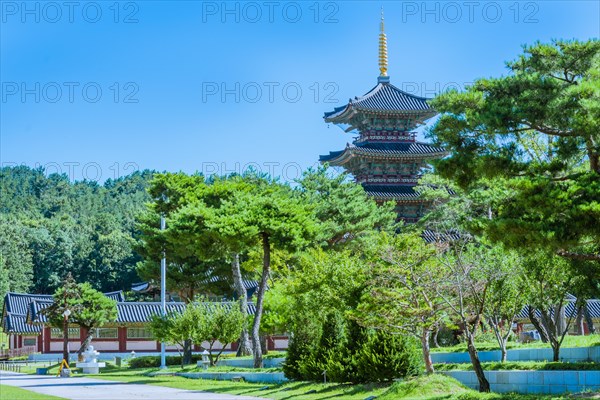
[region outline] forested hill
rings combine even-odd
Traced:
[[[149,200],[146,188],[154,172],[145,170],[117,179],[109,179],[102,185],[92,181],[71,182],[66,175],[53,174],[46,176],[44,170],[21,166],[0,168],[0,297],[7,291],[42,293],[52,294],[68,271],[79,281],[87,281],[101,291],[129,290],[132,282],[138,280],[135,267],[140,258],[134,251],[135,217]]]

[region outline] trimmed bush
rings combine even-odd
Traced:
[[[156,368],[160,367],[160,356],[141,356],[129,360],[129,368]],[[166,356],[166,362],[167,366],[181,365],[181,356]],[[198,360],[202,360],[202,355],[198,354],[193,354],[192,357],[191,364],[196,364]]]
[[[416,339],[408,336],[394,335],[378,331],[368,335],[366,341],[354,357],[354,361],[357,373],[356,382],[379,382],[390,381],[395,378],[419,375],[424,368],[422,355],[419,344]]]
[[[390,381],[395,378],[418,375],[423,369],[420,347],[414,338],[387,334],[380,331],[368,330],[359,326],[353,321],[344,320],[340,315],[329,315],[321,328],[319,339],[306,333],[302,335],[297,333],[291,340],[287,358],[282,370],[289,379],[314,381],[321,382],[323,378],[323,371],[326,371],[327,382],[350,382],[357,383]]]

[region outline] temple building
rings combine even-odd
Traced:
[[[428,160],[444,157],[447,153],[443,149],[416,140],[415,128],[438,113],[428,105],[426,98],[415,96],[405,92],[391,84],[387,69],[387,42],[382,12],[379,41],[379,65],[380,73],[376,86],[364,95],[350,100],[346,105],[324,114],[325,122],[336,124],[347,132],[357,134],[357,138],[343,150],[319,157],[321,162],[334,166],[340,166],[353,175],[356,181],[362,184],[367,193],[379,203],[395,200],[398,217],[405,222],[415,222],[425,213],[428,205],[414,189]]]

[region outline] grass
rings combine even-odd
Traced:
[[[482,366],[484,370],[600,370],[600,363],[592,362],[546,362],[525,361],[521,362],[483,362]],[[473,370],[472,363],[462,363],[458,364],[452,363],[446,364],[435,364],[435,369],[438,371],[461,370],[466,371]]]
[[[266,354],[263,354],[263,359],[281,358],[285,358],[287,353],[286,351],[270,351]],[[253,359],[253,357],[252,356],[248,356],[236,357],[236,353],[234,352],[230,352],[228,353],[223,353],[220,358],[223,359],[235,358],[238,359]]]
[[[321,384],[305,382],[294,382],[276,385],[272,384],[237,382],[182,378],[184,377],[159,375],[152,377],[147,373],[159,371],[159,369],[131,370],[124,369],[104,372],[92,377],[97,378],[125,382],[163,386],[182,389],[207,391],[215,393],[222,393],[253,396],[274,399],[312,400],[330,398],[340,398],[352,400],[363,400],[370,396],[379,396],[387,390],[387,386],[374,384],[362,385],[340,384]]]
[[[312,400],[336,398],[354,400],[363,400],[372,396],[376,396],[378,400],[511,400],[562,400],[580,398],[592,398],[593,394],[561,395],[535,395],[503,394],[493,393],[483,394],[463,386],[455,379],[442,375],[423,376],[392,384],[371,384],[359,385],[330,383],[326,384],[307,382],[292,382],[281,384],[267,384],[183,378],[183,377],[162,375],[148,376],[149,373],[159,371],[159,369],[130,370],[124,368],[119,370],[115,367],[111,370],[92,377],[103,379],[142,384],[146,384],[191,390],[198,390],[211,392],[253,396],[277,400],[289,399],[298,400]]]
[[[581,398],[589,394],[557,395],[526,395],[511,393],[507,394],[493,393],[480,393],[468,388],[452,378],[446,376],[434,374],[430,376],[423,376],[413,379],[401,382],[394,383],[384,394],[376,399],[379,400],[458,400],[557,400]]]
[[[11,386],[7,385],[0,385],[0,399],[5,400],[67,400],[63,398],[47,395],[40,394],[16,387]]]
[[[600,346],[600,334],[595,334],[593,335],[580,336],[576,335],[566,335],[561,347],[561,348],[586,347]],[[551,347],[549,343],[543,343],[539,341],[529,343],[509,342],[507,344],[507,349],[543,348],[549,348]],[[461,343],[454,346],[435,348],[430,349],[433,352],[467,352],[466,343]],[[499,350],[498,343],[494,341],[492,342],[486,342],[476,343],[477,351]]]
[[[158,371],[171,373],[176,372],[264,372],[269,373],[278,372],[282,372],[282,368],[277,367],[256,369],[254,368],[236,367],[224,366],[210,367],[209,370],[205,370],[201,367],[198,367],[194,365],[183,366],[185,368],[171,366],[165,369]]]

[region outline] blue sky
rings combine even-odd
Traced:
[[[321,120],[324,112],[346,103],[350,97],[362,95],[375,85],[378,73],[377,48],[380,8],[384,6],[389,53],[389,74],[394,85],[427,98],[448,87],[461,87],[479,77],[499,76],[506,73],[504,62],[517,57],[523,44],[560,38],[584,40],[600,36],[600,7],[598,1],[384,1],[297,2],[291,1],[227,2],[218,1],[30,2],[1,1],[0,77],[1,83],[0,154],[2,165],[24,164],[67,173],[70,177],[103,180],[144,168],[173,171],[230,173],[251,166],[292,180],[301,170],[316,163],[319,155],[340,149],[353,138]]]

